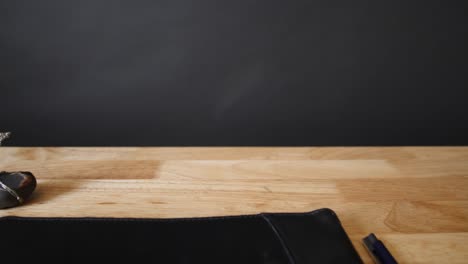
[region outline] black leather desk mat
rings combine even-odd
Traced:
[[[254,215],[204,218],[166,219],[80,218],[38,218],[6,217],[0,218],[0,229],[4,238],[1,247],[4,259],[18,262],[25,253],[37,263],[56,261],[63,263],[87,263],[92,260],[121,263],[251,263],[280,264],[333,263],[361,263],[361,260],[341,225],[335,213],[329,209],[320,209],[306,213],[269,213]]]

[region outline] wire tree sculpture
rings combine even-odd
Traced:
[[[11,134],[10,132],[0,132],[0,147],[1,145],[3,140],[7,139]]]

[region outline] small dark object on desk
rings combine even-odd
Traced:
[[[386,247],[385,246],[382,241],[380,241],[372,232],[371,234],[364,238],[363,237],[363,241],[364,245],[371,255],[376,263],[381,264],[397,264],[397,262]]]
[[[25,199],[29,197],[35,189],[37,184],[34,175],[30,172],[8,172],[2,171],[0,174],[0,209],[11,208],[19,205],[23,203]]]

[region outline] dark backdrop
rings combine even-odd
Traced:
[[[464,1],[293,0],[83,0],[78,1],[64,0],[0,0],[0,130],[14,132],[7,145],[437,145],[468,144],[467,69],[467,9]]]

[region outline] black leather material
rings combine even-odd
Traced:
[[[0,218],[0,229],[2,233],[2,241],[1,249],[4,260],[19,262],[26,246],[28,254],[38,263],[48,263],[52,261],[58,261],[62,263],[90,263],[90,260],[103,260],[107,263],[142,263],[208,263],[287,264],[330,263],[361,263],[361,260],[352,245],[334,212],[329,209],[321,209],[308,213],[275,213],[241,216],[202,218],[170,219],[132,219],[110,218],[32,218],[10,217]]]

